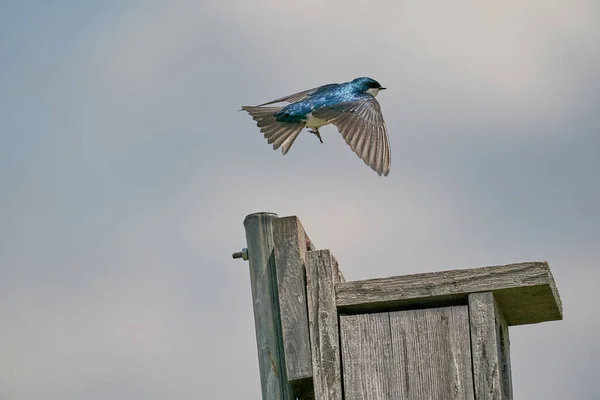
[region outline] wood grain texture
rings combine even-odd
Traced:
[[[512,400],[512,389],[508,340],[508,328],[494,300],[494,295],[490,292],[469,294],[469,311],[474,381],[477,400]]]
[[[474,396],[471,366],[468,320],[468,310],[465,305],[421,310],[410,310],[387,313],[348,315],[340,315],[340,321],[345,399],[416,399],[447,400],[460,399],[473,400]]]
[[[503,392],[506,400],[512,400],[513,396],[511,363],[510,358],[510,349],[509,328],[505,318],[502,313],[499,307],[496,307],[496,320],[497,330],[499,335],[501,363],[502,368],[501,373]]]
[[[395,368],[394,352],[390,327],[389,313],[375,313],[373,314],[347,315],[340,315],[340,330],[342,349],[342,358],[344,389],[345,400],[391,400],[407,398],[402,390],[401,384],[400,369]]]
[[[467,298],[469,293],[492,291],[508,325],[522,325],[562,319],[562,304],[547,262],[527,262],[518,264],[471,269],[447,271],[341,283],[336,286],[336,303],[341,312],[373,312],[398,310],[412,308],[423,308],[445,304],[467,304]]]
[[[340,281],[337,262],[329,250],[309,251],[306,256],[306,276],[309,326],[312,360],[312,369],[314,392],[314,399],[319,400],[342,400],[341,363],[340,358],[338,316],[335,301],[335,292],[334,285]]]
[[[285,367],[278,298],[274,256],[273,221],[277,219],[277,214],[267,213],[249,214],[244,221],[248,252],[253,305],[260,375],[261,381],[262,398],[266,400],[275,399],[292,400],[296,398],[288,381]]]
[[[298,397],[302,397],[308,392],[312,391],[312,364],[307,311],[305,269],[305,261],[307,248],[312,246],[298,218],[294,216],[290,217],[279,218],[273,222],[274,242],[274,250],[279,298],[279,302],[286,370],[288,379]]]
[[[390,322],[394,354],[402,355],[395,364],[395,368],[401,369],[402,373],[401,381],[406,395],[400,398],[415,399],[448,400],[474,400],[473,380],[472,376],[468,306],[453,306],[449,307],[402,311],[390,313]]]

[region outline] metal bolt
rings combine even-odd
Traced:
[[[232,254],[233,259],[239,259],[248,260],[248,249],[246,248],[241,248],[243,249],[239,252],[236,252]]]

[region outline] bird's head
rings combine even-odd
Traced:
[[[387,88],[382,87],[377,81],[371,78],[367,77],[361,77],[353,80],[352,83],[362,92],[371,94],[374,98],[381,90],[385,90]]]

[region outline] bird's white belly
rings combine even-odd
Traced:
[[[312,115],[312,113],[308,113],[310,114],[307,114],[306,127],[309,128],[318,128],[325,125],[329,124],[329,122],[322,119],[317,118]]]

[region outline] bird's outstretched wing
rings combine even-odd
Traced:
[[[269,102],[258,105],[258,107],[268,105],[274,104],[282,102],[294,103],[300,101],[301,101],[314,94],[319,90],[339,85],[334,83],[334,84],[325,85],[310,89],[290,95],[283,97],[277,99]]]
[[[387,131],[379,103],[373,96],[365,94],[360,96],[357,100],[319,108],[313,112],[314,117],[325,120],[335,125],[350,148],[369,166],[380,175],[388,176],[391,165],[391,151]]]
[[[275,115],[281,108],[277,107],[242,106],[242,110],[247,111],[257,123],[257,124],[269,144],[273,144],[274,151],[281,146],[283,154],[287,153],[293,143],[304,127],[303,123],[290,123],[277,121]]]

